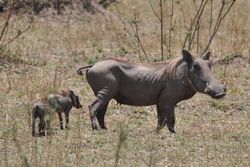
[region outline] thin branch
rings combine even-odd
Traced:
[[[1,41],[9,24],[10,19],[13,11],[12,8],[8,11],[8,12],[6,20],[4,24],[4,26],[1,32],[0,37],[0,41]]]
[[[195,36],[196,31],[199,31],[200,24],[200,20],[206,5],[208,1],[209,0],[204,1],[206,2],[202,1],[201,7],[199,12],[200,12],[197,18],[197,20],[195,24],[195,28],[191,35],[191,37],[189,41],[188,50],[191,50],[192,43]]]
[[[140,61],[142,62],[141,54],[140,49],[141,46],[138,40],[137,40],[137,49]],[[139,24],[135,24],[135,33],[137,34],[135,34],[137,38],[138,39],[139,37],[139,29],[138,25]],[[138,17],[136,11],[134,14],[134,19],[136,23],[137,23],[138,18],[136,17]]]
[[[211,2],[210,7],[210,15],[209,28],[209,39],[211,36],[211,32],[213,21],[213,0],[209,0],[211,1],[210,4]]]
[[[133,23],[129,22],[129,24],[137,40],[137,41],[141,48],[143,53],[144,53],[145,59],[146,57],[147,62],[149,62],[149,60],[146,52],[139,36],[140,35],[136,35],[136,31],[133,26],[133,24],[137,24],[138,23]]]
[[[204,0],[202,0],[200,5],[193,20],[192,20],[189,28],[187,32],[187,34],[184,40],[183,46],[183,50],[185,48],[188,38],[190,38],[190,33],[192,33],[193,27],[195,24],[195,20],[196,22],[197,16],[198,18],[201,13],[200,12],[203,6],[203,4]]]
[[[148,0],[148,1],[153,12],[159,21],[161,22],[161,18],[157,13],[154,8],[152,3],[151,0]]]
[[[135,28],[134,30],[133,24],[132,22],[126,21],[125,20],[122,16],[122,14],[119,9],[117,5],[115,4],[116,9],[119,15],[118,17],[122,20],[122,24],[124,25],[124,29],[126,30],[129,35],[131,34],[129,32],[126,28],[125,23],[126,23],[128,22],[131,28],[136,41],[142,50],[143,53],[147,62],[149,62],[148,56],[140,39],[139,35],[140,34],[136,35],[137,33]],[[138,22],[137,20],[136,22]]]
[[[20,36],[29,30],[32,24],[33,20],[34,19],[32,19],[28,26],[23,30],[22,31],[18,31],[18,33],[6,43],[4,45],[0,46],[2,49],[3,49],[8,46],[8,45],[14,41],[18,38],[20,37],[18,36]]]
[[[197,30],[197,34],[196,38],[197,42],[196,54],[200,53],[199,52],[199,48],[200,44],[199,45],[200,39],[200,20],[199,23],[196,25],[198,25]]]
[[[226,4],[225,0],[223,0],[222,3],[217,19],[217,20],[212,33],[209,39],[208,43],[203,52],[204,54],[207,51],[211,44],[215,36],[219,29],[221,23],[225,17],[231,9],[234,4],[235,4],[236,0],[232,0],[232,1],[224,14],[223,13],[224,8]]]
[[[146,166],[150,167],[151,165],[151,164],[147,162],[147,161],[143,156],[141,153],[136,153],[135,156],[139,159],[143,161],[146,165]]]
[[[161,31],[160,29],[161,33],[161,61],[165,60],[164,59],[164,51],[163,46],[164,40],[163,42],[164,38],[163,25],[163,9],[162,8],[163,2],[162,1],[164,0],[160,0],[160,23]]]
[[[171,44],[172,40],[171,42],[172,38],[173,25],[173,21],[174,9],[174,0],[172,0],[171,3],[171,7],[170,20],[169,35],[168,51],[169,53],[168,58],[170,58],[172,54],[171,51]]]

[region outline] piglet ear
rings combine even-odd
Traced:
[[[70,95],[73,96],[74,94],[74,93],[71,89],[70,91]]]
[[[207,60],[211,59],[210,58],[211,53],[212,52],[209,51],[205,52],[202,56],[201,55],[202,59]]]
[[[194,61],[193,60],[192,56],[189,51],[185,50],[182,50],[183,60],[184,61],[188,63],[189,64],[190,64]]]

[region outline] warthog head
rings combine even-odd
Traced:
[[[75,95],[73,91],[70,91],[70,99],[71,97],[73,107],[77,108],[78,109],[82,107],[82,106],[79,101],[79,97],[76,95]]]
[[[188,63],[188,79],[192,87],[197,91],[201,93],[207,94],[213,98],[218,99],[223,98],[226,94],[226,87],[225,85],[221,85],[214,76],[211,70],[212,62],[213,61],[209,60],[210,56],[210,52],[207,52],[200,58],[193,59],[192,55],[188,52],[188,51],[184,50],[182,52],[183,56],[183,60]]]

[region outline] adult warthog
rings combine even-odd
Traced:
[[[115,99],[118,103],[136,106],[143,106],[156,105],[157,109],[158,124],[156,129],[157,131],[164,127],[166,123],[170,132],[175,132],[174,128],[175,122],[174,108],[178,102],[191,98],[196,92],[207,94],[213,98],[219,99],[225,96],[226,89],[224,85],[220,85],[213,75],[211,68],[212,62],[210,59],[210,52],[208,52],[199,58],[194,59],[188,51],[184,50],[182,52],[182,57],[170,61],[148,64],[138,64],[116,59],[109,59],[101,61],[93,65],[89,65],[78,69],[77,74],[82,75],[82,69],[87,69],[86,74],[87,80],[96,96],[96,98],[89,108],[91,122],[93,130],[98,128],[97,120],[102,129],[106,129],[104,118],[110,100]]]

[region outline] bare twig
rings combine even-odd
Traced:
[[[201,17],[205,8],[205,7],[207,4],[208,0],[204,0],[206,1],[202,1],[201,4],[201,8],[200,8],[198,16],[197,15],[197,20],[195,24],[195,29],[193,31],[191,35],[191,37],[189,41],[188,50],[191,50],[193,40],[194,40],[195,35],[197,31],[199,31]]]
[[[199,16],[200,18],[200,16],[202,13],[201,12],[203,5],[203,4],[205,0],[202,0],[198,9],[194,18],[191,22],[190,26],[187,32],[186,36],[184,40],[183,49],[186,47],[187,40],[192,38],[189,37],[191,37],[194,25],[195,27],[196,25],[194,24],[198,22],[194,22],[196,21]]]
[[[141,44],[140,46],[139,40],[137,40],[137,49],[140,61],[142,62],[142,59],[140,50]],[[135,33],[137,34],[135,34],[137,38],[138,39],[139,37],[139,29],[138,24],[135,24]],[[137,22],[139,15],[139,14],[136,10],[134,13],[134,21]]]
[[[129,24],[134,34],[134,36],[135,36],[137,41],[140,46],[145,57],[147,62],[149,62],[149,60],[146,52],[140,38],[139,34],[137,34],[135,29],[133,25],[136,25],[138,23],[136,22],[129,22]]]
[[[147,162],[147,161],[143,156],[141,153],[138,153],[134,155],[136,156],[136,157],[141,160],[146,164],[146,166],[150,167],[151,166],[149,162]]]
[[[12,15],[13,9],[12,11],[12,7],[8,12],[7,15],[6,20],[2,29],[0,36],[0,41],[1,41],[4,35],[9,24],[10,19]]]
[[[114,167],[117,167],[118,165],[118,161],[119,163],[121,149],[127,139],[127,133],[125,129],[124,130],[122,123],[120,126],[119,138],[117,146],[117,149],[115,155],[115,162]]]
[[[127,22],[130,26],[132,30],[133,34],[134,37],[138,45],[141,49],[144,55],[147,62],[149,62],[148,56],[141,41],[139,34],[139,29],[138,25],[135,24],[139,24],[138,23],[138,20],[134,21],[130,22],[132,21],[127,21],[126,19],[122,17],[122,14],[119,9],[117,5],[115,4],[116,9],[119,15],[119,17],[122,21],[122,24],[125,26],[123,27],[127,30],[125,27],[126,27],[125,25]],[[129,31],[128,34],[130,35]],[[134,24],[135,25],[135,29],[134,26]]]
[[[159,21],[160,23],[160,36],[161,40],[160,44],[161,52],[161,61],[165,60],[164,59],[164,51],[163,47],[164,43],[164,38],[163,23],[163,7],[162,9],[163,4],[163,0],[160,0],[159,4],[160,8],[160,16],[158,15],[152,4],[151,0],[148,0],[150,6],[153,12]]]
[[[151,0],[148,0],[148,1],[153,12],[159,21],[161,22],[161,19],[157,12],[155,10],[152,4]]]
[[[174,9],[174,0],[172,0],[171,3],[171,7],[170,20],[169,35],[168,51],[168,58],[170,58],[172,54],[171,51],[171,44],[172,40],[171,42],[172,38],[173,25],[173,21]]]
[[[161,61],[165,60],[164,59],[164,51],[163,47],[164,39],[163,24],[163,11],[162,7],[163,3],[163,0],[160,0],[160,23],[161,31],[160,29],[161,37]]]
[[[18,38],[23,34],[29,30],[32,24],[33,20],[33,17],[29,24],[25,29],[21,31],[20,29],[17,34],[7,42],[3,45],[0,47],[3,49],[7,47],[7,46]]]
[[[229,4],[229,6],[224,13],[223,15],[223,13],[224,7],[225,9],[226,1],[224,0],[222,0],[221,8],[220,9],[215,25],[213,29],[213,31],[209,39],[208,43],[203,52],[204,54],[207,51],[213,40],[216,34],[217,33],[221,23],[231,9],[234,4],[235,4],[236,0],[232,0]]]
[[[198,25],[197,28],[197,34],[196,39],[197,43],[196,41],[197,45],[196,51],[197,55],[199,53],[200,39],[200,20],[199,23],[196,25]]]
[[[211,32],[213,21],[213,0],[210,0],[210,15],[209,28],[209,39],[211,36]]]

